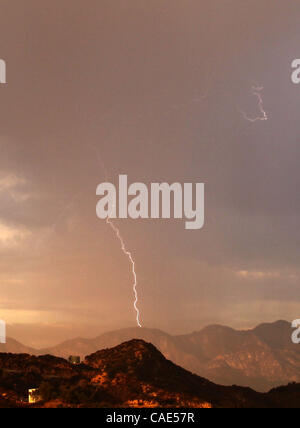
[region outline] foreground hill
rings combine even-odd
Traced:
[[[239,331],[223,326],[210,326],[194,333],[180,336],[172,336],[159,330],[133,328],[116,331],[104,334],[94,339],[76,339],[65,342],[55,347],[39,351],[33,350],[22,350],[22,345],[19,345],[19,351],[14,341],[14,347],[8,342],[6,349],[0,348],[0,352],[22,352],[33,354],[49,354],[65,358],[71,355],[79,355],[83,358],[101,349],[110,348],[133,339],[140,339],[152,343],[161,351],[166,358],[190,371],[205,377],[216,383],[230,386],[236,384],[243,386],[249,386],[257,391],[265,392],[275,387],[292,382],[300,382],[300,345],[296,345],[291,342],[291,324],[282,320],[272,324],[263,324],[252,330]]]
[[[58,346],[39,351],[42,353],[47,353],[64,358],[68,358],[69,355],[80,355],[83,360],[87,354],[88,355],[102,349],[112,348],[125,342],[135,339],[139,339],[151,343],[159,349],[165,357],[186,368],[191,369],[195,372],[199,373],[201,369],[197,356],[187,352],[178,345],[175,337],[156,329],[138,328],[128,328],[120,330],[106,333],[94,339],[87,340],[85,339],[76,339],[64,342]]]
[[[203,378],[193,374],[169,361],[152,345],[140,340],[132,340],[114,348],[100,351],[86,357],[84,364],[76,366],[71,365],[65,360],[57,357],[47,356],[38,357],[26,355],[0,354],[0,407],[25,407],[29,405],[21,401],[30,388],[40,388],[43,399],[36,407],[141,407],[187,407],[208,408],[212,407],[241,408],[253,408],[300,407],[300,390],[299,385],[292,385],[274,390],[267,394],[258,393],[248,388],[219,386]]]

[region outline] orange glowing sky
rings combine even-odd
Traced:
[[[263,321],[299,318],[299,178],[299,144],[298,140],[300,89],[290,82],[290,62],[300,55],[299,32],[300,5],[296,2],[251,0],[251,8],[239,1],[159,0],[27,0],[23,2],[6,2],[2,0],[0,22],[0,57],[6,59],[8,84],[0,88],[0,317],[8,322],[9,335],[34,346],[43,346],[76,336],[93,336],[107,330],[135,325],[131,268],[112,230],[95,216],[97,185],[104,180],[103,161],[112,181],[116,182],[119,174],[127,174],[131,182],[204,182],[206,186],[206,226],[202,231],[186,231],[178,221],[140,221],[124,220],[117,223],[136,262],[142,321],[145,326],[160,328],[172,333],[196,330],[209,323],[222,323],[237,327],[247,327]],[[263,86],[264,107],[268,112],[268,121],[250,123],[239,113],[243,111],[255,118],[260,112],[252,86]]]

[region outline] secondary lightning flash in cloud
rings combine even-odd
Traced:
[[[239,108],[239,110],[245,119],[250,122],[254,123],[258,121],[266,121],[269,119],[266,111],[264,108],[264,104],[262,96],[262,91],[265,89],[262,87],[254,86],[253,85],[252,90],[253,95],[257,97],[258,101],[258,105],[261,115],[255,118],[251,118],[243,111]]]
[[[136,317],[137,325],[142,329],[142,325],[140,321],[140,312],[138,306],[138,302],[137,281],[137,275],[135,269],[135,262],[133,258],[132,253],[128,251],[125,245],[125,243],[120,233],[120,231],[111,220],[110,216],[108,216],[106,220],[106,222],[112,229],[115,233],[121,244],[121,247],[123,252],[129,259],[132,266],[132,272],[134,280],[133,289],[135,301],[134,299],[134,308],[136,312]]]

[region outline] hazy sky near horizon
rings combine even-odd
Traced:
[[[294,1],[182,0],[31,0],[11,2],[0,0],[0,58],[6,59],[8,85],[0,85],[0,316],[7,322],[9,335],[33,346],[45,346],[76,335],[92,336],[107,330],[135,325],[131,267],[111,229],[96,217],[96,186],[104,180],[103,163],[111,181],[116,182],[119,174],[127,174],[130,182],[204,182],[206,186],[205,228],[200,231],[185,231],[183,221],[116,221],[136,262],[141,317],[144,325],[177,334],[199,329],[208,323],[220,323],[243,328],[265,321],[299,318],[300,239],[299,216],[300,153],[299,128],[300,87],[291,83],[291,62],[300,56],[300,4]],[[264,87],[260,92],[268,120],[252,122],[245,118],[263,117],[254,87]]]

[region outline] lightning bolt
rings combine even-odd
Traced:
[[[124,240],[118,227],[113,223],[111,219],[111,215],[115,208],[113,205],[111,213],[107,216],[106,220],[106,224],[110,226],[113,231],[120,242],[122,251],[128,258],[132,266],[132,273],[134,280],[133,288],[134,298],[134,309],[136,313],[136,320],[138,327],[143,328],[140,320],[140,311],[138,307],[138,300],[139,302],[138,295],[137,287],[138,285],[137,276],[135,268],[136,264],[131,252],[127,250]],[[102,159],[96,147],[93,147],[96,153],[98,162],[101,166],[104,172],[106,181],[108,181],[108,172]]]
[[[121,244],[121,248],[123,252],[128,258],[129,259],[132,266],[132,272],[134,280],[133,289],[135,301],[134,299],[134,308],[136,312],[136,319],[138,327],[142,328],[142,326],[140,320],[140,312],[138,306],[138,299],[137,284],[138,286],[137,280],[137,276],[135,268],[135,262],[134,260],[131,252],[127,250],[125,243],[121,235],[120,231],[111,220],[110,215],[106,218],[106,222],[111,228],[114,232],[119,240]]]
[[[252,91],[253,95],[257,97],[259,109],[262,115],[255,118],[251,118],[243,111],[239,108],[240,113],[241,113],[246,120],[251,122],[254,123],[258,121],[266,121],[269,119],[267,113],[264,108],[264,104],[263,99],[261,93],[264,89],[263,87],[256,86],[252,86]]]

